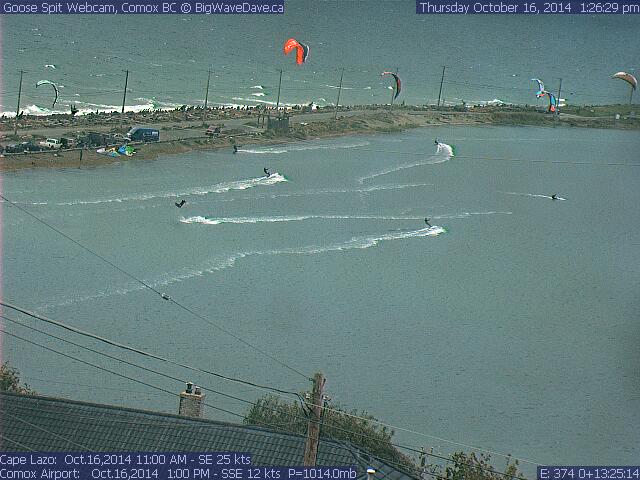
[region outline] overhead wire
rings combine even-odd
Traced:
[[[7,416],[36,429],[44,432],[61,439],[68,443],[79,447],[84,449],[88,451],[93,451],[82,444],[73,441],[65,437],[55,433],[38,425],[33,424],[25,420],[15,416],[6,411],[6,409],[2,411],[2,416]]]
[[[1,438],[12,443],[13,444],[17,445],[22,448],[29,451],[35,451],[35,450],[17,441],[13,440],[9,438],[4,435],[0,434],[0,438]]]
[[[61,338],[57,336],[23,324],[4,315],[0,315],[3,318],[10,321],[52,337],[62,341],[112,359],[176,381],[181,381],[181,379],[129,362]],[[157,389],[175,396],[175,393],[118,373],[100,366],[85,361],[23,338],[1,329],[0,330],[6,333],[27,342],[54,352],[80,362],[122,377],[149,387]],[[362,433],[332,425],[326,425],[327,428],[331,428],[341,432],[371,440],[377,440],[376,438]],[[231,395],[214,390],[205,385],[200,385],[207,391],[250,404],[256,407],[257,403]],[[329,411],[344,415],[358,419],[370,421],[376,423],[382,423],[377,421],[345,412],[341,410],[336,410],[323,405],[324,411]],[[424,453],[415,447],[389,442],[392,446],[416,453]],[[457,463],[452,458],[430,453],[431,456],[450,462]],[[244,418],[242,415],[223,409],[219,407],[211,406],[212,408]],[[508,477],[514,477],[503,472],[499,472],[485,467],[477,467]],[[274,427],[281,425],[286,425],[286,423],[275,424],[265,422],[266,426]],[[307,418],[294,415],[294,420],[307,420]],[[313,404],[305,401],[308,405],[313,406]],[[400,428],[402,427],[390,426],[393,428]],[[286,431],[290,433],[296,433],[289,430]],[[386,463],[392,460],[385,459]],[[509,455],[507,457],[517,459]]]
[[[178,382],[187,383],[184,379],[172,376],[144,366],[133,363],[123,359],[82,345],[47,332],[43,331],[1,314],[0,317],[11,322],[32,330],[42,334],[91,352],[117,361],[143,370]],[[246,403],[251,403],[250,401],[228,394],[221,392],[207,386],[207,390],[215,394]]]
[[[636,167],[640,166],[640,163],[608,162],[604,163],[584,162],[580,161],[562,160],[523,159],[489,156],[455,154],[452,158],[459,159],[488,160],[530,163],[540,163],[561,164],[582,165],[605,166],[621,166]],[[362,148],[358,148],[354,150],[378,153],[382,153],[404,155],[420,156],[424,157],[432,154],[422,152],[416,152],[396,151]]]
[[[131,377],[87,361],[73,356],[33,341],[12,333],[1,327],[0,331],[12,337],[17,338],[25,342],[39,347],[52,352],[73,360],[93,367],[98,369],[129,380],[163,392],[174,396],[178,396],[180,395],[168,390]],[[212,405],[206,404],[214,409],[242,418],[244,417],[237,413]]]
[[[166,298],[157,290],[131,274],[130,274],[108,260],[93,251],[44,221],[27,210],[8,199],[0,193],[0,197],[9,203],[47,226],[87,251],[88,251],[123,273],[132,278],[164,298],[170,300],[177,305],[209,323],[205,318],[200,316],[195,312],[170,298]],[[405,431],[411,433],[435,439],[449,443],[505,457],[516,458],[511,456],[469,445],[430,435],[404,428],[375,421],[381,425]],[[305,378],[310,379],[299,371],[277,360],[277,362],[298,373]],[[518,459],[534,465],[538,463],[522,459]],[[357,418],[361,418],[349,414],[345,414]],[[3,305],[8,306],[5,302],[1,302]],[[265,353],[268,357],[272,358],[272,356]],[[246,341],[241,340],[243,344]]]
[[[51,228],[52,228],[58,233],[64,236],[112,266],[122,272],[141,283],[142,285],[160,295],[164,295],[158,291],[137,278],[121,269],[111,262],[110,262],[96,253],[85,247],[60,231],[49,225],[37,217],[27,212],[33,217],[40,221]],[[204,320],[205,319],[186,307],[171,299],[176,305],[177,305]],[[585,164],[589,164],[593,165],[592,163],[584,162],[571,162],[565,161],[557,162],[551,161],[551,163],[562,163]],[[484,159],[495,160],[522,161],[524,160],[510,159],[504,159],[488,157]],[[621,164],[594,164],[597,165],[606,165],[629,166],[639,166],[635,164]],[[19,207],[9,200],[2,196],[8,202],[26,212],[26,210]],[[542,162],[546,162],[543,160],[525,160],[523,161]],[[466,158],[481,158],[483,157],[476,157],[468,156]],[[220,327],[219,328],[226,333],[231,334]],[[294,370],[298,373],[304,376],[301,372]],[[457,158],[464,158],[466,156],[460,156]],[[393,152],[396,153],[408,153],[406,152]],[[292,368],[288,366],[283,364],[284,367]],[[244,343],[244,340],[239,340]],[[253,347],[250,343],[248,345]],[[443,439],[438,439],[441,440],[448,441]],[[495,451],[490,453],[496,453]]]
[[[4,306],[33,318],[67,330],[77,334],[91,338],[115,347],[168,363],[189,370],[207,374],[226,380],[242,384],[256,388],[288,395],[299,395],[295,392],[244,380],[228,376],[202,368],[196,367],[169,359],[144,350],[140,349],[97,335],[49,318],[0,299],[0,305]]]
[[[29,211],[25,208],[8,199],[4,194],[0,193],[0,198],[44,225],[89,253],[98,258],[126,276],[134,280],[149,290],[155,293],[163,299],[172,303],[181,309],[189,313],[195,317],[227,334],[241,343],[269,358],[289,370],[311,381],[310,377],[299,370],[278,359],[273,355],[245,340],[237,335],[196,312],[191,308],[181,303],[162,292],[161,292],[141,279],[125,270],[106,258],[73,238]]]
[[[93,367],[127,379],[132,381],[163,392],[176,397],[180,397],[180,395],[165,389],[134,378],[127,376],[106,368],[64,353],[57,350],[27,339],[7,331],[6,329],[0,328],[0,331],[10,336],[14,337],[31,344],[73,360]],[[70,440],[31,423],[27,422],[5,412],[2,413],[9,416],[40,430],[44,431],[64,440],[73,443]],[[283,429],[278,426],[264,422],[262,426],[273,427],[275,430],[300,437],[302,435],[296,432]],[[243,415],[203,402],[203,405],[223,412],[244,419]],[[90,451],[85,445],[75,444]],[[280,446],[280,442],[275,444]]]

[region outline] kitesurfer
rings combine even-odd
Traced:
[[[238,153],[238,149],[237,145],[234,145],[233,148],[233,152],[234,154]]]
[[[557,199],[557,194],[552,194],[551,197],[552,200],[557,200],[558,198]]]
[[[264,166],[263,170],[266,176],[269,177],[273,174],[265,167]]]
[[[438,145],[439,143],[438,139],[435,139],[434,142],[435,145]]]
[[[431,228],[433,226],[428,222],[430,222],[430,218],[426,218],[424,219],[426,224]]]
[[[179,203],[175,202],[176,207],[181,208],[182,208],[182,207],[186,202],[186,200],[182,199]]]

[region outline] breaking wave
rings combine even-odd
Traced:
[[[180,191],[171,191],[144,193],[140,193],[132,195],[119,197],[110,197],[86,200],[82,199],[57,203],[60,206],[85,205],[93,204],[114,203],[118,203],[130,201],[144,201],[159,198],[172,198],[189,196],[225,193],[231,190],[244,190],[259,186],[268,186],[287,181],[284,176],[276,172],[268,177],[260,177],[243,180],[227,182],[223,182],[208,186],[195,187]]]
[[[537,194],[526,193],[514,192],[498,192],[503,194],[529,197],[540,198],[544,198],[548,199],[553,200],[553,199],[551,195]],[[567,199],[562,197],[556,196],[555,200],[565,201]]]
[[[421,220],[422,217],[394,216],[363,215],[290,215],[286,216],[272,216],[250,217],[229,217],[211,218],[199,216],[194,216],[187,218],[182,218],[179,222],[190,224],[194,223],[212,225],[227,224],[246,224],[269,223],[277,223],[318,219],[325,220],[417,220]]]
[[[451,159],[454,155],[452,146],[442,143],[438,143],[436,153],[432,155],[430,155],[425,159],[399,165],[398,165],[374,172],[357,179],[358,183],[362,183],[366,180],[370,180],[375,178],[402,170],[412,168],[419,166],[434,164],[443,163]]]
[[[381,242],[414,238],[435,237],[446,232],[445,228],[436,225],[415,230],[401,231],[374,235],[353,237],[349,240],[325,245],[312,245],[273,250],[239,252],[209,260],[200,265],[191,267],[185,267],[175,272],[159,274],[153,278],[142,280],[148,285],[156,289],[235,266],[236,262],[247,257],[267,255],[310,255],[359,249],[366,249],[377,246]],[[53,300],[37,309],[41,310],[110,297],[116,295],[126,295],[130,293],[144,290],[146,287],[134,282],[130,282],[120,287],[113,287],[90,293],[79,293],[72,296],[66,296],[60,300]]]
[[[330,150],[354,148],[370,145],[368,141],[357,141],[353,143],[339,145],[337,144],[325,144],[313,142],[308,144],[299,144],[283,145],[267,147],[247,148],[239,149],[241,152],[257,154],[279,154],[296,151],[317,150],[324,150],[322,149]]]

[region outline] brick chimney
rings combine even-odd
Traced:
[[[199,418],[203,417],[203,411],[205,394],[202,392],[200,387],[194,385],[190,381],[186,385],[186,389],[180,394],[179,415]]]

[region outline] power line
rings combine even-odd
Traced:
[[[73,345],[124,363],[156,374],[177,381],[182,381],[181,379],[164,374],[132,363],[75,343],[32,327],[25,325],[20,322],[0,314],[0,317],[10,321]],[[122,377],[149,387],[157,389],[175,396],[175,393],[152,385],[85,361],[73,356],[65,354],[56,350],[26,339],[6,331],[7,330],[0,329],[9,335],[43,348],[80,362]],[[342,432],[371,440],[377,440],[376,438],[352,430],[346,429],[333,425],[326,425],[326,427]],[[322,406],[325,411],[331,411],[343,415],[385,425],[381,422],[352,414]],[[207,391],[248,403],[255,406],[257,404],[248,400],[222,393],[202,385]],[[423,453],[414,447],[389,442],[392,446],[410,451],[416,453]],[[497,471],[485,467],[477,467],[507,477],[515,477],[502,472]],[[210,406],[215,409],[244,418],[242,415],[217,407],[209,405],[205,403],[205,405]],[[451,458],[434,454],[429,455],[450,462],[458,463]],[[306,418],[294,415],[294,420],[306,420]],[[264,425],[274,427],[276,424],[264,422]],[[506,457],[517,459],[508,455]],[[291,431],[287,430],[290,433],[296,433]],[[495,452],[490,452],[501,455]]]
[[[504,454],[470,445],[461,443],[435,436],[398,426],[379,421],[374,419],[363,417],[343,411],[326,407],[322,407],[327,411],[337,413],[354,419],[368,421],[375,424],[392,429],[398,430],[436,440],[482,452],[500,456],[506,458],[517,460],[534,465],[540,465],[540,462],[535,462],[511,455]],[[313,404],[306,402],[311,406],[313,406]]]
[[[165,389],[125,375],[113,371],[106,368],[64,353],[54,349],[11,333],[4,329],[0,328],[1,332],[24,341],[31,344],[73,360],[113,374],[125,378],[129,380],[166,393],[176,397],[180,397],[180,395]],[[203,402],[204,405],[231,415],[245,419],[243,415]],[[276,430],[297,436],[302,436],[298,433],[286,430],[266,422],[262,424],[268,427],[272,427]],[[73,443],[69,440],[61,436],[42,428],[22,420],[14,416],[12,416],[20,421],[28,424],[36,428],[47,432],[66,441]],[[90,451],[87,447],[80,445],[79,446]],[[279,446],[281,444],[275,443]]]
[[[640,164],[624,163],[615,162],[601,163],[587,162],[564,160],[545,160],[523,159],[518,159],[499,157],[489,157],[465,155],[455,155],[455,158],[485,160],[506,161],[513,162],[536,163],[564,164],[575,165],[609,166],[640,167]]]
[[[78,358],[59,351],[9,332],[5,329],[0,328],[0,331],[6,334],[19,339],[27,343],[31,344],[73,360],[93,367],[98,369],[129,380],[163,392],[175,396],[179,396],[179,394],[172,392],[161,387],[159,387],[114,371],[106,368]],[[207,404],[210,407],[223,412],[229,414],[243,418],[243,416],[239,414],[222,408]]]
[[[75,442],[67,438],[57,434],[39,426],[26,421],[7,412],[3,410],[2,415],[5,415],[15,419],[20,422],[47,433],[63,440],[68,443],[79,447],[84,449],[88,451],[93,451],[85,446],[81,444]]]
[[[342,428],[335,425],[329,425],[325,424],[325,427],[342,432],[357,436],[362,438],[376,441],[379,440],[374,437],[351,430]],[[146,423],[137,421],[133,422],[118,419],[113,421],[113,423],[122,423],[140,426],[141,425],[147,425],[151,426],[156,425],[161,422],[152,422]],[[424,452],[415,447],[389,442],[392,446],[416,453],[424,454]],[[484,470],[510,478],[515,478],[515,475],[511,475],[486,467],[478,466],[477,468]],[[427,455],[452,463],[460,464],[452,458],[433,453]],[[103,417],[97,416],[85,415],[67,414],[61,413],[61,415],[71,416],[75,418],[96,419],[100,419]],[[285,425],[288,423],[266,423],[265,421],[264,425],[279,428],[278,425]],[[396,463],[391,460],[381,457],[383,461],[390,464],[395,463],[396,465],[404,467],[402,464]],[[301,417],[297,415],[293,415],[293,420],[302,420],[306,421],[306,417]],[[215,393],[219,393],[209,389],[206,385],[202,385],[206,391],[212,391]],[[256,403],[245,400],[242,400],[253,405],[257,405]],[[289,433],[298,433],[290,430],[283,430]],[[165,422],[164,425],[173,425],[169,422]],[[4,316],[3,317],[10,321],[14,321]],[[329,410],[326,406],[322,408]],[[74,357],[70,357],[76,360],[79,360]],[[340,442],[338,440],[332,439],[332,440]],[[137,380],[133,379],[132,380],[137,382]],[[59,337],[53,336],[55,338]]]
[[[35,381],[50,384],[68,385],[76,387],[84,387],[92,389],[105,390],[109,390],[134,394],[147,395],[148,393],[141,390],[134,390],[123,388],[110,387],[98,385],[83,384],[74,382],[67,382],[56,380],[46,379],[29,376],[20,376],[23,380],[31,382]]]
[[[472,155],[462,155],[456,154],[451,158],[458,159],[464,159],[506,161],[512,162],[535,163],[565,164],[578,165],[607,166],[617,166],[640,167],[640,163],[630,163],[612,162],[602,163],[586,162],[566,160],[547,160],[521,159],[501,157],[480,156]],[[395,151],[360,148],[359,148],[357,150],[377,153],[381,153],[418,156],[423,157],[431,155],[431,154],[423,152],[417,152]]]
[[[12,319],[4,315],[0,315],[0,317],[22,326],[70,344],[117,361],[167,378],[175,381],[184,382],[184,380],[136,364],[84,346],[30,326],[24,324],[14,319]],[[223,396],[246,403],[256,406],[255,402],[217,391],[205,385],[200,385],[208,391]],[[336,426],[330,426],[336,430],[374,440],[375,438],[354,431],[341,428]],[[422,453],[413,447],[390,442],[393,446],[417,453]],[[352,417],[366,420],[366,418],[348,414],[342,411],[331,409],[327,407],[322,407],[326,410],[340,413]],[[16,309],[12,305],[1,301],[0,304]],[[443,460],[451,460],[446,457],[432,455]],[[164,360],[159,357],[153,355],[153,358]],[[50,321],[60,326],[60,322]],[[71,327],[71,331],[77,331],[77,329]],[[293,419],[304,419],[297,416]],[[90,334],[92,338],[98,337]],[[108,344],[113,344],[110,340]],[[132,349],[137,353],[139,351]]]
[[[299,396],[296,392],[280,389],[273,387],[257,384],[256,383],[231,377],[207,370],[174,361],[134,347],[129,346],[115,341],[77,328],[35,313],[7,302],[0,300],[0,305],[4,306],[24,314],[30,317],[59,327],[80,335],[94,339],[112,346],[168,363],[183,368],[201,373],[212,375],[219,378],[257,388],[288,395],[292,395]]]
[[[88,251],[123,273],[132,278],[151,290],[176,304],[181,308],[187,311],[209,323],[208,320],[184,306],[163,294],[136,277],[130,274],[103,257],[99,255],[62,232],[42,220],[25,209],[6,198],[4,195],[0,194],[0,197],[17,208],[55,231],[87,251]],[[507,458],[516,458],[511,456],[465,444],[426,434],[409,429],[392,425],[377,421],[374,422],[390,428],[393,428],[440,441],[473,449]],[[306,376],[297,370],[277,360],[276,361],[308,379]],[[348,416],[359,419],[364,419],[361,417],[343,412],[341,412]],[[517,458],[520,460],[527,463],[535,464],[539,463]],[[5,302],[0,302],[2,305],[13,307]],[[265,353],[267,357],[274,358],[270,355]],[[24,313],[22,309],[15,309]],[[30,311],[28,315],[33,316]],[[222,328],[212,324],[224,331]],[[239,340],[244,343],[244,340]]]
[[[11,439],[1,434],[0,433],[0,438],[1,438],[12,443],[13,444],[17,445],[22,448],[29,451],[35,451],[35,450],[21,443]]]
[[[107,263],[111,264],[115,268],[124,273],[137,280],[142,284],[153,291],[161,295],[158,291],[149,286],[135,277],[129,274],[112,263],[97,254],[86,247],[82,245],[58,230],[48,224],[29,212],[13,203],[4,196],[0,195],[0,196],[10,203],[31,216],[42,223],[48,226],[58,233],[69,239],[91,253],[97,256]],[[452,442],[447,440],[436,437],[431,437],[439,440],[448,442],[453,443],[457,442]],[[463,444],[458,444],[470,448],[472,448],[483,451],[475,447],[471,447]],[[493,453],[499,455],[503,455],[496,452],[492,452],[488,451],[489,453]],[[177,305],[181,305],[180,304],[174,301]],[[420,434],[420,432],[412,432],[415,433]],[[421,435],[429,436],[430,435],[422,434]],[[618,164],[621,165],[629,165],[627,164]],[[585,163],[583,162],[579,162],[580,164]],[[475,158],[473,157],[467,157],[470,158]],[[568,163],[566,162],[560,162],[563,163]],[[398,153],[403,153],[402,151]],[[493,159],[492,157],[488,159]],[[186,308],[185,306],[181,308]],[[198,315],[193,312],[195,315]],[[509,160],[511,159],[506,159]],[[398,428],[400,427],[395,427]],[[411,430],[406,430],[409,431]],[[532,463],[534,462],[529,462]]]
[[[131,425],[138,426],[142,425],[155,426],[161,425],[187,429],[192,430],[199,427],[204,427],[208,429],[228,430],[229,425],[219,425],[208,423],[195,424],[193,423],[184,424],[173,422],[162,422],[142,423],[138,421],[123,422],[116,418],[109,417],[108,421],[109,425],[125,423]],[[64,413],[56,411],[52,413],[57,417],[88,418],[104,421],[104,416],[94,416],[78,415],[74,413]],[[246,431],[245,433],[249,436],[261,437],[262,443],[276,447],[282,446],[282,442],[264,440],[264,436],[257,432]],[[179,441],[179,439],[171,440],[180,445],[180,448],[190,447],[191,448],[201,448],[201,445],[193,443]],[[19,405],[20,411],[37,412],[42,413],[41,408],[32,408]],[[149,438],[131,435],[127,438],[130,438],[147,442]],[[298,434],[281,429],[277,429],[281,432],[298,436]],[[52,432],[45,430],[49,433],[57,436],[66,440],[65,438]],[[185,420],[192,419],[186,416]],[[178,396],[178,394],[172,394]]]
[[[123,274],[134,280],[146,288],[155,293],[162,298],[172,303],[181,309],[191,314],[195,317],[220,330],[240,342],[269,358],[284,367],[310,381],[310,377],[297,369],[285,363],[267,352],[217,324],[211,321],[207,318],[199,314],[189,307],[182,304],[164,293],[160,292],[152,286],[135,276],[81,243],[50,224],[46,222],[23,207],[18,205],[0,193],[1,198],[44,225],[109,265]]]
[[[179,382],[186,383],[185,379],[178,378],[125,360],[76,343],[30,326],[1,314],[0,317],[24,327],[48,336],[91,352],[117,361],[149,372]],[[252,403],[252,402],[235,396],[220,392],[212,388],[206,387],[208,391],[232,399],[247,403]]]

